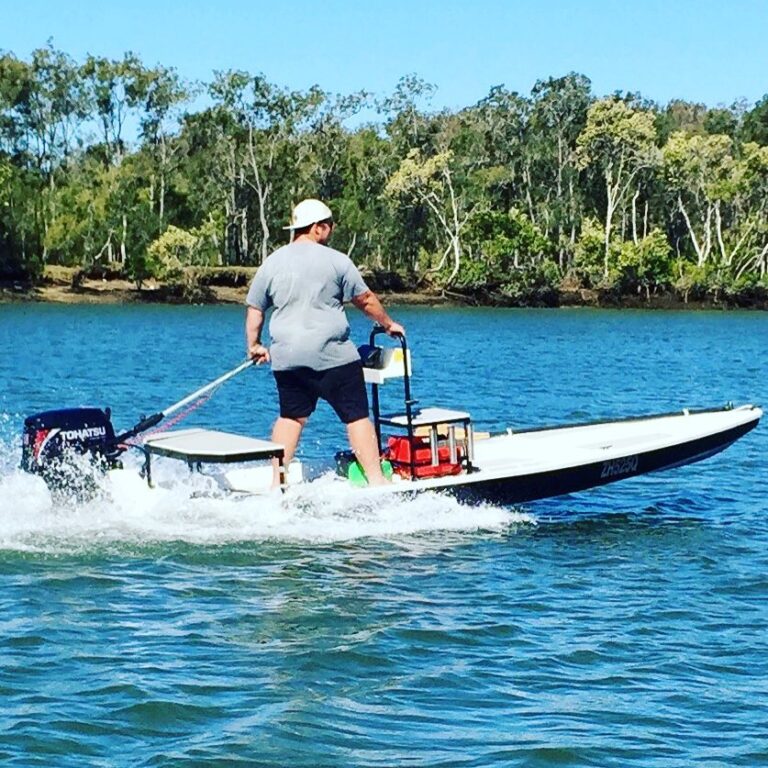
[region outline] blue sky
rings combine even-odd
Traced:
[[[432,106],[456,109],[477,102],[496,84],[528,94],[536,80],[577,71],[590,77],[597,96],[628,89],[662,103],[678,97],[715,106],[745,99],[752,104],[768,91],[768,0],[643,0],[637,3],[606,0],[506,0],[421,0],[393,0],[369,5],[345,0],[293,0],[289,3],[237,0],[200,1],[150,0],[0,0],[0,48],[24,58],[52,37],[54,45],[81,61],[87,53],[116,57],[131,49],[146,63],[174,66],[184,78],[208,80],[213,71],[234,68],[263,73],[273,83],[300,89],[316,84],[331,92],[348,93],[364,88],[381,96],[391,92],[400,77],[413,72],[439,87]]]

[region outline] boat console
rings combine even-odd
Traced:
[[[368,346],[361,348],[365,381],[371,385],[373,418],[380,451],[393,465],[395,471],[408,479],[443,476],[474,471],[474,437],[470,413],[439,407],[419,407],[411,392],[411,359],[405,336],[398,335],[399,347],[376,347],[376,338],[385,332],[381,326],[375,326],[371,333]],[[379,387],[391,378],[401,378],[403,382],[404,411],[390,414],[381,414]],[[388,427],[404,434],[387,437],[387,446],[383,446],[382,427]]]

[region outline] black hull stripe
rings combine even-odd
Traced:
[[[576,467],[537,473],[529,475],[472,482],[469,478],[467,484],[447,486],[444,491],[464,501],[487,501],[503,504],[517,504],[576,492],[649,473],[683,466],[712,456],[722,451],[756,426],[757,419],[722,432],[692,441],[630,456],[633,462],[623,471],[605,473],[607,463],[616,466],[616,462],[597,462]]]

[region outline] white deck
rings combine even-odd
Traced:
[[[470,415],[465,412],[436,407],[429,407],[421,409],[414,409],[412,413],[412,423],[414,427],[421,426],[428,426],[446,423],[465,421],[470,419]],[[391,414],[381,416],[381,420],[382,424],[389,424],[401,426],[407,426],[407,414]]]
[[[281,457],[284,452],[283,445],[269,441],[221,431],[198,428],[172,431],[147,438],[142,445],[151,454],[180,459],[190,462],[228,463],[260,460]]]
[[[504,434],[475,442],[475,462],[480,471],[470,476],[456,476],[418,481],[425,484],[445,486],[467,482],[548,472],[631,456],[691,442],[704,437],[727,431],[760,418],[762,411],[752,406],[745,406],[735,409],[705,413],[681,414],[669,416]]]

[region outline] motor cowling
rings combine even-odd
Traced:
[[[116,458],[122,450],[115,445],[115,434],[109,409],[83,407],[42,412],[25,418],[22,442],[22,469],[32,473],[46,475],[73,456],[86,455],[94,462],[108,468],[116,465]]]

